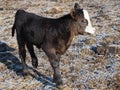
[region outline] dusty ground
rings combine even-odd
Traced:
[[[62,77],[64,82],[64,86],[61,86],[62,90],[93,90],[91,89],[98,90],[120,90],[120,1],[118,0],[62,0],[0,0],[0,90],[52,90],[56,90],[55,85],[56,84],[52,82],[52,76],[53,72],[51,67],[45,54],[42,50],[35,49],[35,51],[39,60],[39,65],[37,69],[32,68],[31,64],[31,60],[28,53],[27,54],[27,62],[31,74],[25,77],[22,76],[22,68],[20,60],[18,54],[18,50],[17,46],[16,39],[15,37],[11,38],[11,28],[13,24],[14,20],[14,15],[17,9],[21,8],[27,11],[35,13],[44,16],[53,18],[62,16],[63,15],[67,13],[69,13],[70,10],[73,6],[75,2],[79,2],[81,6],[83,8],[88,10],[90,15],[93,26],[95,27],[97,32],[96,35],[90,36],[80,36],[76,37],[72,44],[65,54],[62,56],[60,66]]]

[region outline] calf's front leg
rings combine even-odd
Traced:
[[[61,77],[60,70],[59,69],[60,55],[56,55],[56,53],[54,49],[46,49],[44,50],[49,59],[49,61],[54,71],[53,78],[53,79],[57,86],[63,84]]]
[[[60,85],[64,82],[62,82],[60,71],[59,68],[59,62],[61,62],[57,59],[55,59],[49,58],[50,63],[54,71],[53,78],[53,79],[56,84],[56,85]]]

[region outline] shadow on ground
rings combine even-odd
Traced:
[[[24,77],[24,75],[22,71],[22,65],[20,61],[17,57],[12,54],[12,51],[16,50],[15,49],[8,46],[7,44],[0,41],[0,63],[2,63],[6,65],[8,69],[13,71],[19,76]],[[33,68],[29,66],[28,65],[29,74],[27,75],[29,75],[33,78],[34,78],[42,83],[46,85],[55,86],[55,84],[53,82],[52,78],[47,77],[47,76],[42,74]]]

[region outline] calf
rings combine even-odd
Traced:
[[[12,36],[14,36],[14,33],[16,29],[16,33],[19,50],[19,56],[20,56],[23,67],[23,72],[25,73],[29,72],[27,70],[27,66],[25,61],[26,55],[26,51],[25,46],[26,46],[31,56],[32,62],[33,67],[37,68],[38,64],[38,60],[34,52],[33,44],[39,48],[43,48],[42,49],[46,54],[48,57],[50,63],[54,71],[54,75],[53,76],[54,82],[58,85],[62,84],[62,81],[59,69],[60,56],[65,53],[66,49],[67,50],[71,43],[74,36],[81,34],[88,33],[94,34],[95,31],[94,28],[92,28],[89,18],[88,12],[85,10],[81,9],[79,5],[76,2],[74,6],[74,7],[69,14],[68,14],[56,19],[48,18],[36,15],[32,13],[25,12],[24,10],[19,10],[16,12],[14,26],[13,24],[12,31]],[[91,30],[88,29],[90,28]]]

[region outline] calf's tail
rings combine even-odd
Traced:
[[[24,14],[25,12],[26,11],[20,9],[18,10],[17,11],[15,15],[15,18],[14,23],[12,29],[12,38],[14,36],[15,30],[18,24],[17,23]]]
[[[15,22],[12,28],[12,38],[14,36],[15,30]]]
[[[19,10],[18,10],[15,15],[15,18],[14,23],[12,29],[12,37],[13,37],[15,32],[16,26],[16,18],[19,13],[18,14]]]

